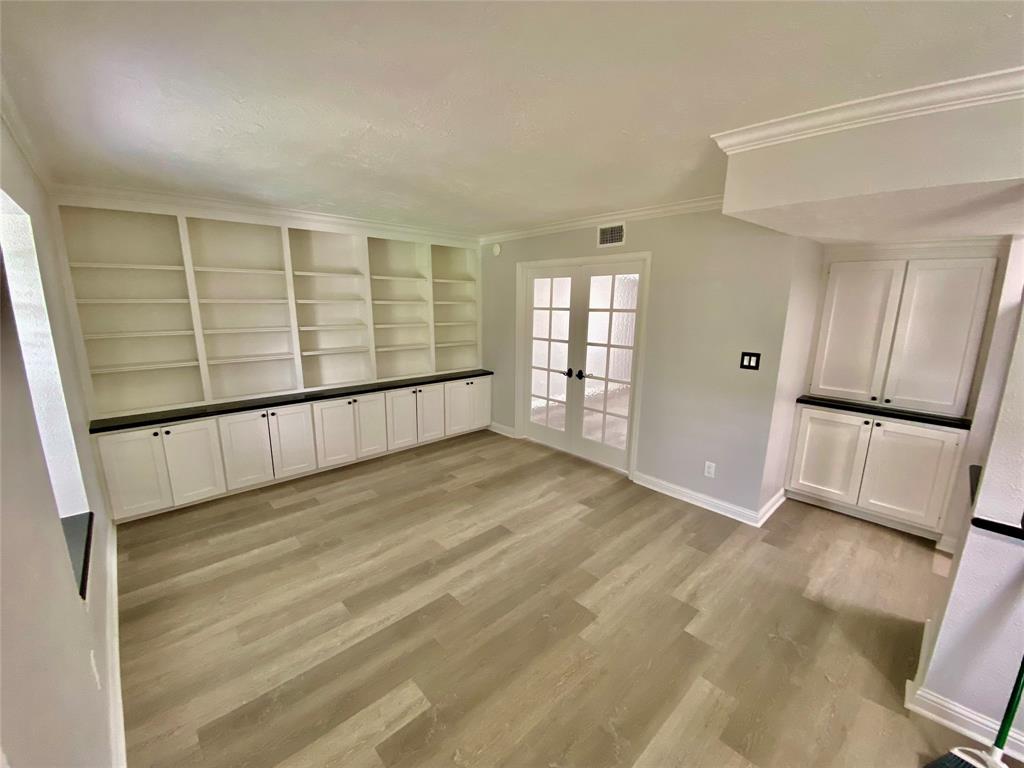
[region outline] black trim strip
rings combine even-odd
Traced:
[[[94,522],[94,514],[91,510],[69,516],[60,518],[61,524],[69,554],[73,571],[78,585],[79,594],[82,599],[86,599]]]
[[[984,530],[1019,540],[1024,540],[1024,527],[978,517],[971,519],[971,526]]]
[[[407,379],[372,383],[244,400],[233,401],[96,420],[91,422],[89,429],[90,435],[213,416],[218,416],[270,407],[304,403],[405,388],[493,375],[492,371],[484,369],[437,374]]]
[[[971,419],[882,407],[872,403],[859,403],[812,395],[804,395],[796,399],[798,404],[808,405],[860,413],[886,418],[892,418],[932,425],[967,430],[971,427]]]

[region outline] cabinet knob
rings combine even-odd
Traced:
[[[154,437],[159,437],[159,431],[154,431],[153,434]]]
[[[865,420],[863,423],[864,425],[868,425],[869,426],[871,422],[869,420]]]
[[[264,412],[260,414],[261,416],[261,418],[266,418],[267,416],[266,412]]]
[[[165,430],[164,433],[166,435],[170,435],[171,433],[171,431],[169,430]]]
[[[276,412],[270,412],[271,417],[272,416],[276,416]]]
[[[358,401],[358,399],[354,399],[353,398],[352,403],[357,403]]]
[[[871,396],[870,399],[872,401],[876,401],[878,400],[877,396]]]
[[[880,422],[875,422],[875,426],[877,427],[881,427],[882,425],[882,423]]]
[[[887,404],[892,402],[890,398],[885,398],[884,401],[884,403],[888,403]]]
[[[352,403],[352,401],[350,400],[345,403],[351,405]]]

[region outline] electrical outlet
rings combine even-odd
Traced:
[[[716,464],[706,460],[704,468],[704,473],[705,477],[714,479],[716,470]]]

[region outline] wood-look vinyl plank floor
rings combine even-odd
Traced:
[[[915,768],[962,739],[903,710],[903,682],[914,673],[925,617],[944,589],[945,567],[924,540],[788,500],[760,531],[643,488],[610,471],[532,443],[480,432],[118,527],[122,682],[130,766],[452,768],[837,768],[844,766]]]

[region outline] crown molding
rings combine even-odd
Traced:
[[[1013,68],[879,95],[800,113],[714,134],[710,136],[727,155],[820,135],[927,114],[1024,98],[1024,67]]]
[[[951,239],[931,241],[910,241],[874,242],[852,241],[838,241],[825,244],[826,250],[832,252],[852,253],[859,252],[932,251],[941,251],[959,249],[971,249],[994,250],[1008,246],[1011,236],[986,236],[982,237]]]
[[[21,151],[27,163],[45,189],[49,189],[52,184],[52,176],[49,172],[48,164],[43,161],[43,157],[30,137],[21,112],[14,100],[6,78],[0,73],[0,119],[7,127],[15,143]]]
[[[560,221],[529,228],[492,233],[480,237],[480,245],[484,245],[513,240],[558,233],[608,224],[664,217],[683,214],[712,211],[721,212],[723,198],[720,194],[669,203],[617,211]]]
[[[53,185],[49,190],[56,204],[209,218],[277,226],[287,226],[348,234],[360,234],[375,237],[423,242],[467,248],[478,247],[477,235],[413,226],[399,225],[381,221],[239,202],[210,197],[190,196],[141,190],[68,185]]]

